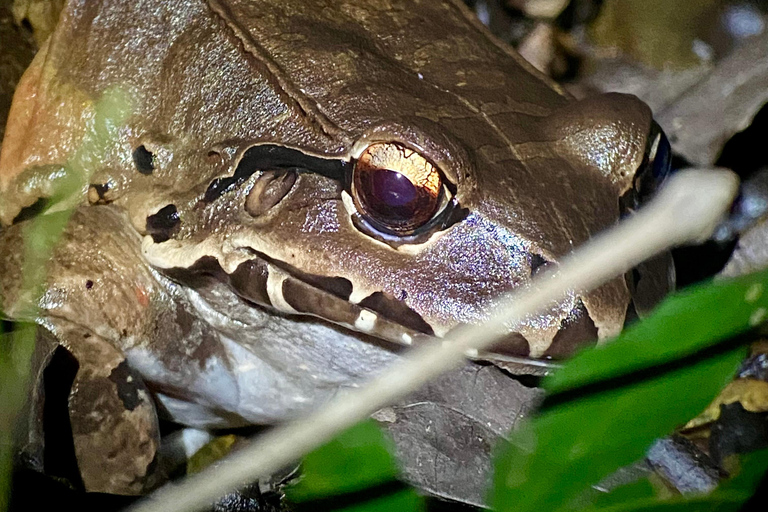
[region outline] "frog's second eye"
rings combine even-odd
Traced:
[[[639,195],[639,199],[641,203],[656,192],[656,191],[664,182],[671,171],[671,161],[672,153],[670,144],[662,129],[654,122],[652,127],[644,162],[642,166],[637,173],[635,181],[635,187]]]
[[[352,195],[356,208],[372,226],[383,231],[398,235],[408,235],[429,222],[437,213],[443,199],[443,180],[437,167],[415,151],[397,143],[376,143],[369,146],[355,162],[351,186]]]

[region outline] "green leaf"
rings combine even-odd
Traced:
[[[657,490],[649,478],[642,478],[636,481],[616,488],[607,493],[604,493],[595,491],[595,495],[593,499],[593,506],[586,510],[601,510],[611,508],[614,506],[627,506],[628,503],[635,503],[644,500],[657,499]]]
[[[513,510],[517,512],[565,509],[586,489],[617,469],[642,457],[651,443],[700,411],[727,382],[744,356],[744,350],[732,350],[703,361],[692,367],[671,371],[658,377],[648,379],[625,388],[614,389],[594,394],[574,402],[569,402],[546,412],[514,433],[497,460],[492,503],[498,511]]]
[[[31,349],[34,345],[37,326],[33,324],[16,324],[13,331],[5,333],[0,336],[0,511],[4,511],[8,508],[12,469],[14,438],[17,416],[23,405],[23,401],[26,397],[26,383],[30,365]]]
[[[368,512],[397,510],[405,512],[423,510],[423,500],[414,491],[397,482],[398,470],[391,453],[392,443],[371,419],[353,427],[308,455],[302,463],[302,475],[299,481],[286,489],[288,500],[296,504],[306,504],[308,509]],[[323,507],[316,501],[323,500]]]
[[[724,482],[716,489],[707,495],[690,497],[677,497],[666,500],[661,500],[657,497],[647,496],[640,500],[637,496],[633,497],[623,491],[621,486],[606,496],[610,496],[617,492],[625,496],[613,496],[611,500],[603,505],[589,508],[584,512],[693,512],[736,512],[748,501],[757,488],[768,467],[768,450],[759,451],[743,456],[741,470],[736,476]]]
[[[768,310],[768,270],[736,279],[709,283],[689,288],[669,297],[654,312],[652,316],[628,329],[617,339],[608,344],[583,352],[568,362],[566,366],[545,381],[544,386],[549,392],[556,393],[619,376],[638,370],[649,368],[695,354],[702,349],[746,331],[762,320]]]
[[[543,384],[550,393],[544,412],[513,434],[498,458],[491,502],[500,510],[528,511],[573,509],[584,491],[617,469],[642,457],[653,440],[666,434],[701,411],[732,377],[745,352],[733,342],[722,342],[753,327],[767,315],[768,297],[765,293],[768,271],[733,280],[711,283],[692,288],[667,299],[650,318],[628,330],[617,340],[603,347],[582,352]]]

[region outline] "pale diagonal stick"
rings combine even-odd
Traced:
[[[585,291],[627,271],[642,261],[675,245],[707,239],[732,203],[738,188],[738,179],[732,172],[721,170],[690,170],[677,173],[650,204],[628,220],[590,241],[565,259],[556,272],[537,276],[530,288],[503,297],[490,320],[482,326],[466,326],[452,331],[442,343],[417,347],[366,385],[335,400],[304,418],[275,429],[256,439],[252,445],[237,452],[215,468],[187,478],[180,484],[170,484],[132,508],[130,512],[187,512],[205,509],[219,496],[285,467],[379,409],[405,396],[438,375],[462,364],[466,353],[486,349],[508,332],[505,326],[537,312],[564,295],[568,290]]]

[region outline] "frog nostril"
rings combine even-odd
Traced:
[[[90,204],[108,204],[113,199],[112,188],[112,184],[108,182],[101,184],[91,184],[88,190],[87,197]]]
[[[143,145],[139,145],[134,151],[132,155],[136,169],[142,174],[147,175],[151,175],[155,169],[154,154]]]
[[[167,241],[179,231],[181,223],[177,209],[174,204],[170,204],[161,209],[153,215],[147,217],[146,224],[146,232],[151,235],[155,243],[161,243]]]

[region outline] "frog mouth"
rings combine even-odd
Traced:
[[[541,360],[547,361],[564,359],[572,355],[578,350],[587,346],[597,345],[598,331],[586,308],[580,299],[576,299],[574,307],[570,310],[566,317],[561,320],[559,328],[548,333],[527,332],[523,333],[512,331],[489,349],[486,358],[491,360],[496,359],[500,361]]]
[[[380,291],[374,292],[357,302],[352,301],[353,284],[346,278],[309,274],[252,249],[251,257],[238,265],[231,273],[225,271],[214,257],[204,257],[182,273],[171,271],[171,276],[187,281],[190,275],[208,275],[223,283],[240,298],[248,303],[273,309],[285,314],[311,316],[372,337],[401,346],[409,346],[418,342],[438,339],[432,326],[418,313],[401,300]],[[570,355],[579,347],[597,342],[597,330],[581,300],[576,305],[554,334],[540,339],[535,334],[512,331],[488,352],[477,356],[484,360],[513,361],[521,363],[543,359],[561,359]]]
[[[421,316],[402,301],[381,292],[375,292],[357,303],[349,301],[353,285],[344,278],[331,278],[309,275],[295,269],[288,269],[258,258],[241,264],[229,279],[230,287],[247,300],[254,283],[254,276],[263,276],[265,271],[273,276],[274,284],[268,278],[266,287],[273,306],[283,304],[278,309],[283,313],[309,315],[400,345],[410,345],[416,341],[436,340],[434,330]],[[597,329],[582,301],[577,299],[574,306],[554,333],[510,332],[485,354],[478,354],[479,359],[503,361],[518,361],[525,364],[531,361],[548,360],[562,360],[587,345],[596,345],[598,337]]]
[[[264,289],[271,306],[284,313],[314,316],[359,332],[401,345],[410,345],[416,337],[430,336],[434,334],[432,327],[418,314],[403,303],[380,292],[376,292],[357,303],[351,302],[352,284],[345,278],[310,275],[282,264],[259,258],[243,262],[229,277],[229,285],[238,295],[247,300],[253,297],[254,286]]]
[[[251,249],[251,257],[238,265],[231,273],[225,271],[214,257],[205,256],[187,269],[174,268],[166,271],[171,278],[189,282],[194,286],[195,276],[208,276],[227,285],[229,289],[246,302],[275,310],[288,315],[303,315],[312,316],[373,337],[402,346],[409,346],[418,338],[431,338],[435,334],[431,325],[402,301],[382,292],[374,292],[357,302],[351,300],[353,284],[345,278],[309,274]]]

